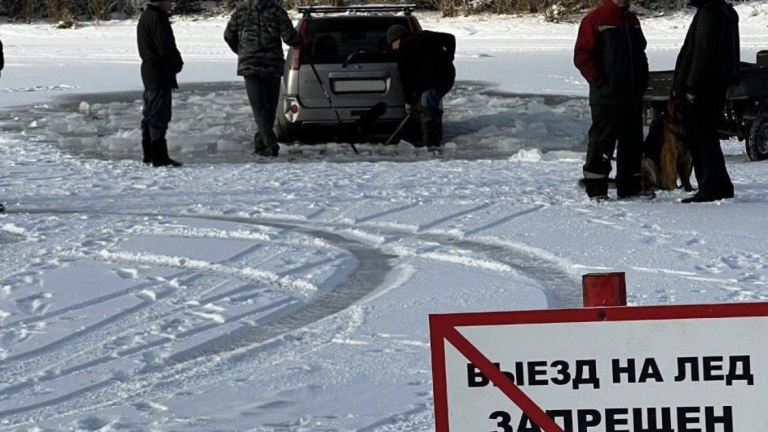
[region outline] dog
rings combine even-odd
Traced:
[[[666,112],[653,121],[650,127],[649,134],[644,143],[644,152],[641,169],[641,179],[643,190],[675,190],[679,188],[677,180],[679,177],[685,191],[690,192],[694,190],[690,180],[693,169],[692,157],[686,142],[682,109],[674,98],[670,98]]]

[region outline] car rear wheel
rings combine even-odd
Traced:
[[[751,127],[747,142],[747,151],[749,158],[753,161],[760,161],[768,159],[768,112],[763,112],[754,122]]]
[[[275,130],[278,142],[283,143],[293,143],[296,141],[296,137],[286,130],[284,126],[279,122],[276,122],[276,126]]]

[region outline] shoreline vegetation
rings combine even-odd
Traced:
[[[105,21],[130,18],[139,14],[146,3],[142,0],[0,0],[0,17],[5,17],[13,22],[35,22],[44,20],[61,28],[78,28],[81,22],[98,21]],[[555,22],[566,21],[593,7],[603,0],[415,0],[419,10],[439,12],[443,17],[453,17],[485,14],[504,15],[533,14],[542,16],[548,21]],[[177,0],[174,14],[181,16],[218,16],[228,14],[240,0]],[[311,0],[304,2],[297,0],[286,0],[282,3],[288,10],[304,5],[341,6],[356,4],[397,4],[402,2],[390,0]],[[682,10],[686,7],[686,0],[638,0],[633,3],[638,10],[654,13]]]

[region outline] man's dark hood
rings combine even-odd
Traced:
[[[155,11],[161,14],[161,15],[170,16],[170,13],[159,7],[152,4],[148,4],[145,10],[147,9]]]
[[[729,19],[732,23],[737,25],[739,22],[739,17],[732,5],[723,0],[690,0],[689,5],[698,9],[705,9],[716,10],[720,12]]]
[[[278,6],[278,4],[276,0],[256,0],[256,8],[259,10],[265,10],[273,8]]]
[[[729,19],[733,24],[738,24],[739,22],[739,16],[731,4],[726,3],[721,9],[723,12]]]
[[[690,0],[689,3],[690,6],[698,9],[710,8],[715,9],[720,9],[723,14],[730,19],[733,23],[738,24],[739,20],[739,17],[737,13],[731,5],[725,2],[725,0]]]
[[[713,2],[718,1],[719,0],[690,0],[688,4],[692,7],[695,8],[699,9],[704,7]]]

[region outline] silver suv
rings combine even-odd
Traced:
[[[304,41],[303,46],[291,48],[288,54],[278,110],[276,130],[280,142],[289,143],[293,142],[310,143],[324,142],[342,136],[342,129],[353,127],[374,107],[386,105],[386,112],[366,130],[366,140],[383,142],[406,116],[402,91],[397,69],[396,56],[387,43],[386,32],[392,25],[401,25],[413,32],[422,30],[418,21],[412,14],[413,5],[398,6],[307,7],[298,9],[304,15],[297,27]]]

